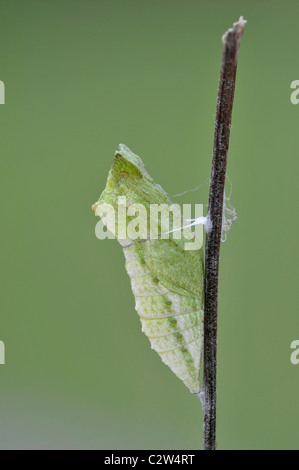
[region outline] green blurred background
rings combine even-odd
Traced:
[[[249,21],[241,45],[233,117],[228,172],[233,185],[232,203],[239,217],[222,248],[219,303],[217,448],[221,449],[282,449],[299,447],[299,367],[290,363],[290,343],[298,337],[298,251],[297,184],[299,143],[298,138],[299,107],[290,103],[290,83],[298,78],[298,24],[299,4],[295,1],[104,0],[0,1],[1,77],[6,87],[6,104],[1,106],[1,303],[0,338],[6,345],[6,365],[0,365],[0,449],[78,448],[89,449],[196,449],[202,445],[202,415],[200,403],[160,360],[141,331],[120,245],[114,240],[98,241],[94,232],[97,220],[90,208],[103,190],[114,151],[121,141],[142,157],[149,173],[171,196],[201,184],[199,190],[173,200],[182,203],[207,203],[214,123],[221,54],[221,36],[241,14]]]

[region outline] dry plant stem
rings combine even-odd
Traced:
[[[204,329],[204,358],[203,399],[204,432],[203,445],[204,450],[215,450],[216,434],[216,378],[217,356],[217,326],[219,261],[222,224],[223,201],[231,122],[238,54],[240,41],[246,23],[241,16],[238,22],[234,24],[232,28],[226,32],[222,39],[223,45],[223,51],[217,105],[217,109],[214,134],[214,141],[212,167],[210,185],[208,211],[208,221],[205,254],[205,306]]]

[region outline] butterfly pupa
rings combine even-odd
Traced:
[[[164,239],[161,236],[165,231],[160,218],[158,222],[159,238],[146,236],[134,239],[127,234],[125,239],[122,235],[125,228],[129,228],[132,217],[127,217],[124,222],[126,227],[122,226],[118,212],[124,208],[118,201],[125,201],[125,208],[128,212],[131,206],[137,204],[145,208],[146,225],[149,230],[150,207],[158,207],[165,211],[171,220],[172,214],[170,209],[171,201],[160,185],[156,184],[146,171],[142,160],[122,143],[115,153],[105,188],[99,199],[93,206],[96,215],[100,215],[103,222],[115,236],[123,247],[126,263],[126,269],[131,281],[131,285],[135,300],[135,307],[141,321],[143,331],[150,341],[152,348],[158,353],[162,360],[184,383],[192,393],[199,393],[199,374],[203,341],[203,281],[204,275],[203,256],[201,246],[196,250],[186,250],[184,237],[177,238],[172,235]]]

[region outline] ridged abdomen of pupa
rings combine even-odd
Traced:
[[[153,242],[149,240],[144,242],[136,242],[123,247],[126,260],[126,269],[130,277],[132,289],[135,299],[135,307],[141,321],[142,329],[150,341],[152,347],[160,356],[162,360],[184,383],[192,393],[199,393],[199,380],[200,363],[203,341],[203,311],[201,301],[192,293],[178,289],[169,282],[165,282],[162,276],[158,276],[153,272],[149,270],[146,264],[146,257],[140,256],[147,244],[154,244],[165,243],[165,240]]]

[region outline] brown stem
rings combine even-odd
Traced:
[[[216,434],[216,379],[217,357],[217,324],[218,302],[218,280],[220,247],[222,227],[223,200],[230,133],[232,108],[233,104],[238,54],[241,37],[246,23],[242,17],[224,35],[222,39],[223,45],[223,51],[217,102],[217,109],[214,134],[214,141],[212,167],[210,182],[208,213],[208,223],[206,227],[205,272],[205,303],[204,334],[204,363],[203,396],[204,435],[203,444],[204,450],[215,450]]]

